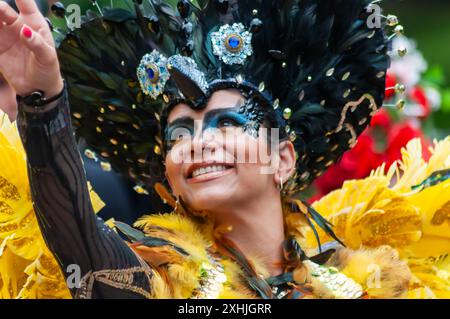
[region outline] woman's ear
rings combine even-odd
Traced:
[[[296,164],[296,160],[295,149],[291,141],[282,141],[279,145],[279,163],[278,168],[274,175],[274,181],[277,185],[281,185],[281,181],[285,182],[291,177],[295,170]]]

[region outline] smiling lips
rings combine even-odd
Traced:
[[[202,182],[214,179],[221,177],[229,172],[233,167],[233,166],[222,164],[212,163],[214,164],[207,164],[195,165],[190,169],[190,173],[188,174],[188,178],[190,182]]]
[[[223,165],[211,165],[213,166],[208,166],[195,169],[192,174],[192,177],[196,177],[201,175],[206,174],[213,172],[217,172],[224,171],[228,168],[227,167]]]

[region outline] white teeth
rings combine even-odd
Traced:
[[[226,166],[222,165],[211,165],[213,166],[208,166],[200,168],[194,170],[192,174],[192,177],[197,177],[197,176],[213,172],[222,171],[226,170],[227,169]]]

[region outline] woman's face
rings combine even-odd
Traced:
[[[166,175],[175,195],[180,196],[192,209],[205,211],[225,210],[232,205],[236,205],[264,195],[269,191],[277,190],[277,185],[274,179],[274,172],[269,166],[274,163],[269,161],[267,136],[260,129],[259,134],[250,134],[247,126],[249,122],[246,114],[241,107],[245,102],[239,90],[221,90],[214,93],[210,99],[206,108],[197,111],[185,104],[177,104],[169,115],[165,138],[168,142],[166,160]]]

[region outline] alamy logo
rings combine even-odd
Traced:
[[[75,4],[69,4],[66,10],[67,15],[66,16],[66,21],[68,28],[72,30],[81,27],[81,9],[79,5]]]
[[[366,11],[370,14],[367,19],[367,27],[371,29],[380,28],[381,28],[382,24],[381,22],[382,14],[382,10],[380,6],[375,4],[371,4],[367,6]]]
[[[71,264],[67,266],[66,273],[67,273],[66,282],[68,288],[71,289],[77,288],[77,289],[81,287],[81,269],[79,265],[75,264]]]

